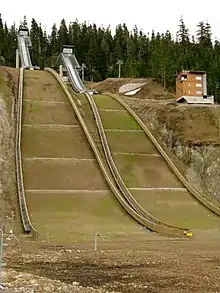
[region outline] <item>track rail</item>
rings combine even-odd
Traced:
[[[101,170],[103,175],[111,190],[119,202],[126,211],[131,216],[138,222],[147,228],[151,230],[162,234],[179,237],[187,237],[191,233],[190,229],[186,228],[180,228],[166,224],[162,225],[160,221],[152,221],[152,219],[157,219],[153,217],[145,217],[138,212],[124,197],[109,175],[104,163],[101,155],[89,132],[85,123],[83,119],[66,86],[55,71],[49,68],[45,68],[45,70],[51,73],[57,80],[61,86],[69,101],[74,111],[85,134],[92,149]],[[85,93],[88,95],[90,93]]]
[[[29,51],[28,46],[25,39],[27,37],[21,36],[18,35],[18,44],[20,56],[21,62],[21,64],[23,68],[30,68],[34,67],[32,65]]]
[[[17,188],[20,211],[20,213],[24,231],[26,233],[32,233],[34,237],[35,236],[37,235],[37,232],[33,226],[30,219],[27,206],[26,201],[24,186],[23,174],[22,165],[21,144],[21,138],[22,108],[23,91],[24,73],[24,69],[20,67],[19,77],[19,81],[18,94],[17,103],[16,130],[16,135],[15,154],[16,174]]]
[[[219,216],[220,216],[220,209],[211,202],[204,198],[198,191],[193,188],[179,171],[172,161],[163,149],[159,143],[148,128],[138,116],[130,107],[127,103],[125,103],[122,99],[115,95],[110,93],[103,93],[106,95],[112,98],[123,106],[136,121],[140,126],[148,137],[152,142],[166,162],[171,169],[181,182],[184,186],[196,200],[197,200],[207,208]]]
[[[64,63],[69,77],[74,90],[79,93],[84,91],[85,89],[85,88],[79,76],[77,69],[73,66],[70,58],[72,57],[70,56],[66,56],[65,54],[61,54],[62,59]]]
[[[88,92],[84,92],[88,100],[93,113],[98,131],[102,146],[105,157],[114,179],[119,189],[127,201],[130,205],[137,213],[145,218],[149,221],[154,223],[163,228],[165,234],[175,236],[183,236],[186,231],[190,232],[190,228],[180,227],[174,226],[159,220],[144,209],[135,199],[126,186],[116,166],[110,150],[105,132],[99,112],[99,111],[93,98]],[[154,232],[159,232],[158,230]]]

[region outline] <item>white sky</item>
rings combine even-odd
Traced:
[[[180,16],[183,15],[185,23],[190,30],[191,34],[195,34],[196,26],[199,21],[207,21],[212,25],[213,39],[220,39],[220,0],[211,0],[207,1],[203,0],[151,0],[137,0],[133,1],[125,0],[113,0],[109,1],[99,0],[62,0],[64,1],[52,0],[0,0],[0,12],[4,21],[10,26],[14,21],[17,26],[25,14],[29,23],[33,17],[37,22],[41,22],[42,26],[46,28],[49,33],[54,22],[59,25],[61,19],[64,18],[68,24],[76,19],[80,22],[85,21],[106,27],[110,25],[113,30],[117,24],[125,22],[130,30],[136,25],[139,29],[143,29],[145,33],[150,32],[154,29],[155,31],[164,32],[168,29],[174,35],[178,28]]]

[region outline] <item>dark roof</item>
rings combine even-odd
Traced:
[[[204,74],[207,72],[203,71],[191,70],[189,70],[188,73],[197,74]]]
[[[206,74],[206,72],[204,71],[190,70],[186,70],[188,71],[183,71],[178,73],[173,76],[176,77],[177,77],[183,74],[187,74],[188,73],[202,75]]]
[[[28,31],[30,30],[26,27],[24,27],[20,26],[18,31]]]
[[[74,45],[64,45],[61,47],[66,48],[70,48],[74,49]]]

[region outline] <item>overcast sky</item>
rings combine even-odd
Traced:
[[[113,0],[109,1],[101,0],[64,0],[59,2],[58,0],[5,0],[1,0],[0,7],[0,12],[4,20],[10,25],[15,22],[17,26],[26,14],[29,23],[33,17],[37,22],[41,22],[43,28],[45,25],[48,32],[49,32],[54,22],[58,25],[63,17],[68,23],[77,19],[81,22],[85,21],[106,27],[109,24],[114,31],[116,25],[125,22],[130,30],[136,25],[146,33],[150,32],[154,29],[155,31],[164,32],[168,29],[174,35],[178,27],[180,16],[183,15],[185,23],[190,30],[191,34],[195,34],[196,26],[199,21],[207,21],[212,25],[213,39],[220,39],[220,0],[184,0],[180,1],[176,0],[137,0],[133,1],[125,0]]]

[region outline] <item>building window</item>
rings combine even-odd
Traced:
[[[202,87],[202,84],[196,84],[196,87]]]
[[[191,92],[189,89],[188,93],[190,94]]]
[[[191,85],[189,82],[188,84],[189,88]]]
[[[196,80],[202,80],[202,77],[200,76],[196,76]]]
[[[187,75],[183,74],[185,75],[181,75],[181,81],[183,81],[187,80]]]
[[[198,95],[202,95],[202,91],[196,91],[197,96]]]

